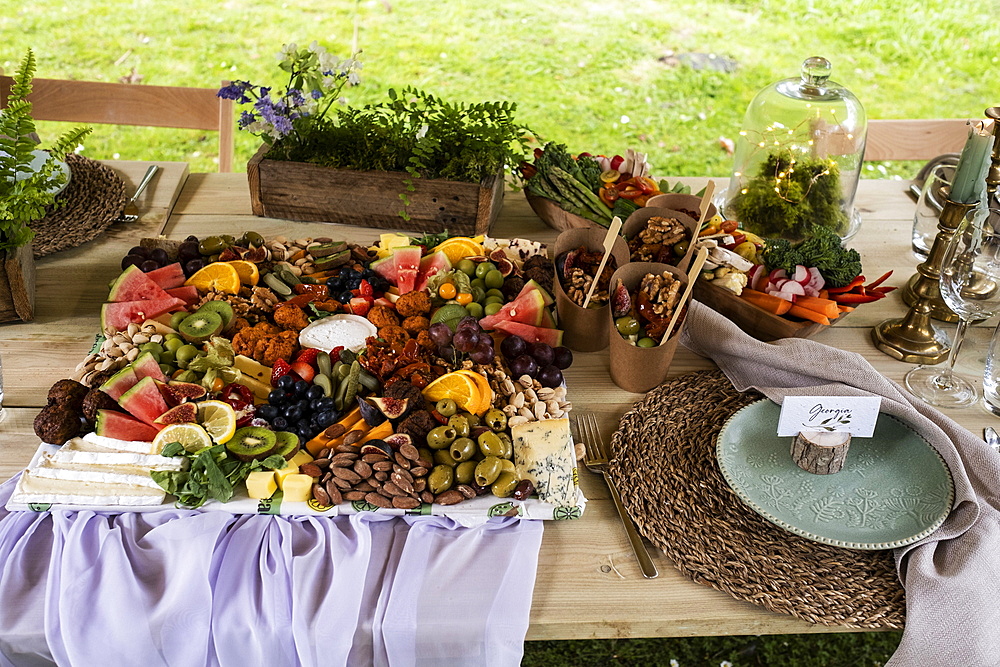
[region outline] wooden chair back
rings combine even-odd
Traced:
[[[970,126],[966,119],[888,119],[884,120],[869,120],[866,148],[864,156],[864,161],[905,160],[928,160],[946,153],[960,153],[967,140]]]
[[[219,132],[219,172],[232,172],[234,151],[234,105],[232,100],[225,100],[216,96],[217,89],[122,84],[116,83],[46,79],[35,78],[32,82],[32,92],[28,98],[33,104],[33,116],[35,120],[212,130]],[[6,106],[13,79],[0,73],[0,107]]]

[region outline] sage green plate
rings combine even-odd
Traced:
[[[748,506],[776,525],[808,539],[840,547],[873,550],[896,548],[920,540],[938,528],[949,514],[955,496],[951,474],[938,452],[909,426],[893,416],[880,413],[873,438],[853,438],[844,468],[835,475],[814,475],[799,468],[790,456],[791,437],[776,436],[780,406],[765,398],[741,409],[724,425],[717,439],[717,459],[727,483]]]

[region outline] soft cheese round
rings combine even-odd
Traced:
[[[365,347],[365,342],[368,337],[376,335],[377,329],[370,321],[363,317],[351,314],[337,314],[313,322],[300,331],[299,343],[302,347],[319,349],[328,351],[338,346],[343,346],[347,350],[357,351]]]

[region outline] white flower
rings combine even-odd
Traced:
[[[340,59],[324,50],[323,52],[318,54],[318,58],[321,72],[332,71],[336,71],[341,64]]]
[[[670,667],[679,667],[679,662],[675,659],[671,659],[669,663]]]
[[[353,86],[357,86],[360,82],[360,76],[355,72],[353,71],[348,74],[348,82]]]
[[[319,41],[313,40],[308,47],[308,49],[310,52],[318,54],[326,50],[317,43]]]
[[[420,128],[416,131],[416,138],[419,140],[425,137],[428,131],[429,127],[427,124],[422,124]]]
[[[723,660],[725,661],[720,662],[720,667],[732,667],[732,663],[727,660]]]
[[[282,46],[282,51],[278,54],[278,58],[281,60],[294,58],[298,48],[296,43],[290,43]]]

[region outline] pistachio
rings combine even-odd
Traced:
[[[515,394],[515,388],[513,382],[509,378],[505,378],[502,382],[502,388],[504,396],[510,396]]]
[[[512,427],[521,424],[526,423],[530,420],[528,418],[522,415],[518,414],[508,419],[508,426]]]
[[[130,323],[127,327],[127,336],[131,339],[139,330],[139,325],[135,323]]]
[[[509,418],[517,414],[518,408],[513,405],[507,405],[502,408],[502,412]]]
[[[510,405],[517,409],[523,407],[525,402],[525,397],[523,393],[517,393],[511,398]]]
[[[129,362],[134,361],[138,357],[139,353],[139,348],[131,348],[126,354],[126,358]]]
[[[540,420],[545,418],[546,407],[545,403],[541,402],[534,403],[534,416]]]
[[[138,345],[144,344],[149,342],[149,337],[144,334],[140,333],[136,333],[131,339],[133,344]]]
[[[518,382],[521,386],[525,388],[529,388],[533,386],[533,381],[531,377],[526,374],[518,377]]]
[[[519,409],[518,414],[526,418],[526,420],[531,421],[535,419],[534,412],[526,406]]]

